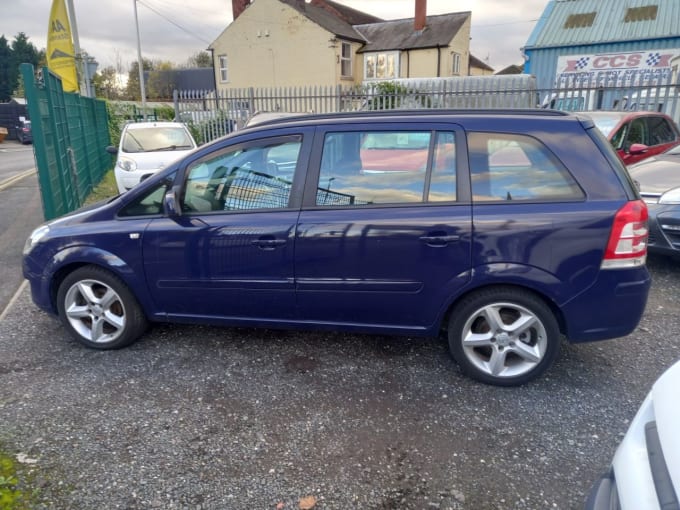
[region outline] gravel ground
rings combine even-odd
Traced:
[[[124,350],[107,352],[89,350],[69,339],[57,321],[36,309],[25,290],[0,325],[0,440],[6,452],[20,459],[22,475],[39,489],[36,507],[80,509],[105,508],[296,509],[311,505],[316,509],[580,509],[591,485],[606,468],[616,447],[652,382],[680,356],[680,316],[676,299],[680,289],[680,263],[652,257],[653,290],[640,329],[625,339],[573,346],[565,344],[557,364],[541,379],[524,387],[507,389],[485,386],[464,378],[449,356],[444,341],[340,334],[157,325],[139,342]]]

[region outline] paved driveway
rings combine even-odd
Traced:
[[[298,509],[301,498],[314,497],[316,509],[581,509],[591,483],[605,470],[620,439],[653,380],[680,355],[680,316],[676,302],[680,287],[679,263],[652,257],[653,289],[640,329],[625,339],[575,346],[565,345],[557,365],[544,377],[526,387],[506,389],[486,386],[465,379],[450,359],[443,342],[390,337],[183,326],[157,326],[131,348],[113,352],[88,351],[70,340],[56,321],[35,309],[25,292],[0,325],[0,442],[11,455],[21,454],[23,472],[40,490],[39,497],[51,508],[134,508]]]

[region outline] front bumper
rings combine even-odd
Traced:
[[[647,202],[649,214],[649,231],[648,248],[652,252],[674,255],[680,255],[680,205],[668,205],[654,204]]]

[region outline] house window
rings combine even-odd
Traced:
[[[593,24],[596,16],[596,12],[589,12],[591,13],[574,14],[570,15],[567,19],[564,25],[565,30],[566,29],[580,28],[591,27]]]
[[[341,77],[352,78],[352,48],[350,43],[346,42],[342,42],[341,55],[340,61],[341,65]]]
[[[631,22],[653,20],[657,19],[658,5],[647,5],[647,6],[628,8],[625,15],[624,22],[626,23]]]
[[[452,72],[453,75],[460,75],[461,55],[457,53],[453,53]]]
[[[227,55],[219,55],[219,60],[220,82],[228,82],[228,60]]]
[[[389,79],[394,79],[399,77],[399,52],[389,52],[387,53],[374,53],[366,54],[364,58],[364,79],[368,80]]]

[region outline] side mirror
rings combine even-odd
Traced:
[[[641,154],[646,152],[650,149],[647,145],[636,143],[635,143],[631,145],[629,149],[629,153],[634,155]]]
[[[177,217],[181,216],[181,209],[177,197],[177,191],[174,187],[167,191],[164,197],[164,204],[165,210],[169,217]]]
[[[112,155],[116,155],[118,152],[118,151],[117,147],[111,146],[107,146],[105,150],[110,154]]]

